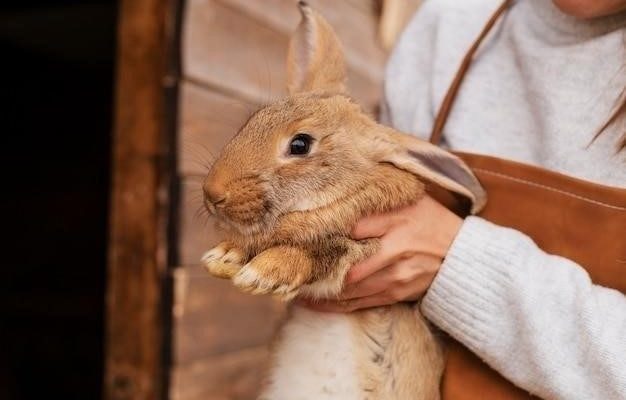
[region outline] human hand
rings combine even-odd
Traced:
[[[413,301],[419,299],[429,287],[440,268],[444,257],[462,225],[462,219],[429,196],[425,196],[415,204],[388,213],[366,217],[360,220],[352,231],[352,237],[357,240],[376,237],[380,238],[380,250],[371,257],[353,266],[347,275],[344,288],[338,300],[329,300],[321,302],[303,301],[304,305],[315,310],[335,312],[349,312],[359,309],[391,304],[402,301]]]

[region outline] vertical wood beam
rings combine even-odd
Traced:
[[[152,400],[164,398],[167,389],[168,325],[171,300],[169,296],[168,261],[170,223],[171,179],[174,171],[173,122],[175,115],[175,102],[171,98],[176,92],[177,75],[175,58],[177,54],[178,1],[174,0],[122,0],[119,4],[118,41],[113,148],[113,174],[110,203],[109,254],[107,278],[104,397],[108,400]]]

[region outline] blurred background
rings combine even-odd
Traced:
[[[214,155],[257,107],[285,94],[285,60],[289,36],[300,20],[295,0],[49,0],[23,0],[1,4],[0,29],[3,113],[2,202],[5,254],[0,282],[0,399],[38,399],[43,396],[66,399],[252,399],[261,381],[269,342],[285,307],[267,298],[242,295],[225,283],[211,278],[198,266],[199,257],[219,239],[201,210],[200,183]],[[386,57],[399,32],[418,6],[419,0],[309,0],[334,26],[345,49],[349,70],[349,90],[367,111],[377,114]]]

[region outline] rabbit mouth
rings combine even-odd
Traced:
[[[217,212],[218,216],[222,215],[226,222],[231,222],[239,226],[251,226],[262,223],[267,218],[267,214],[269,207],[264,199],[256,199],[243,202],[239,202],[235,204],[230,204],[220,210],[219,207]]]
[[[264,207],[264,212],[253,212],[251,208],[249,208],[244,212],[230,211],[226,211],[223,213],[216,213],[218,220],[222,223],[222,227],[228,230],[234,231],[242,235],[255,235],[270,231],[278,224],[278,217],[271,213]]]
[[[215,207],[214,214],[221,223],[230,228],[242,234],[248,235],[260,233],[261,231],[270,230],[275,225],[278,218],[272,206],[270,201],[263,196],[254,196],[245,198],[231,199]]]
[[[214,185],[205,190],[205,205],[209,212],[215,216],[219,220],[227,225],[231,225],[239,230],[242,228],[250,229],[248,228],[262,223],[270,212],[271,205],[266,196],[266,191],[263,179],[258,175],[247,175],[229,181],[221,185]],[[211,191],[215,186],[219,189]]]

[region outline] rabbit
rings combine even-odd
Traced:
[[[425,192],[425,183],[432,183],[471,201],[471,212],[478,212],[486,202],[485,192],[469,168],[457,157],[431,144],[377,123],[345,92],[346,69],[341,46],[333,30],[323,17],[304,2],[299,2],[302,21],[291,39],[288,54],[288,82],[289,96],[259,109],[224,148],[212,166],[203,184],[205,206],[216,218],[227,239],[203,255],[202,262],[212,275],[227,279],[243,291],[255,294],[270,294],[287,301],[299,296],[317,299],[337,298],[349,267],[378,251],[379,239],[352,240],[349,233],[359,218],[415,203]],[[444,350],[415,304],[399,303],[345,314],[321,313],[293,304],[272,346],[271,364],[260,400],[354,399],[440,399],[439,389],[444,363]]]

